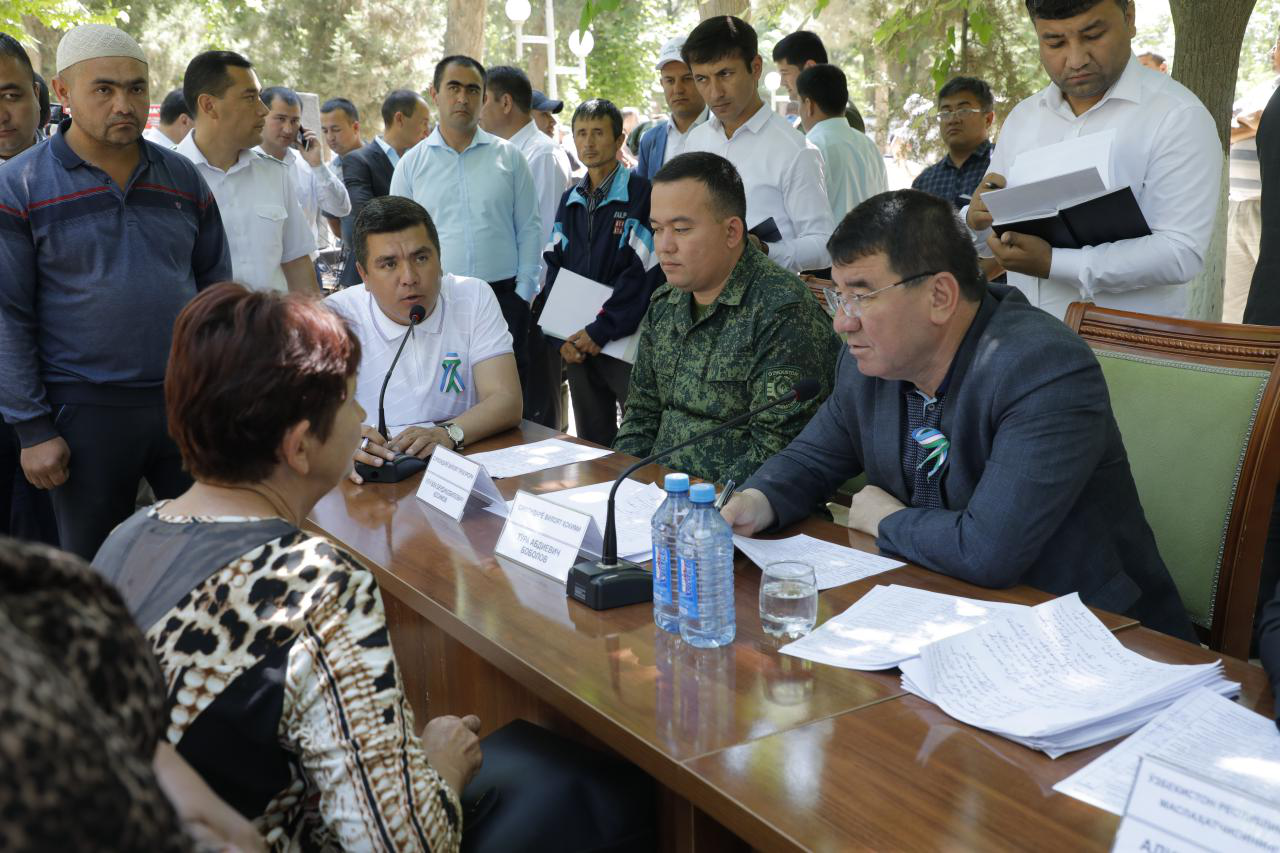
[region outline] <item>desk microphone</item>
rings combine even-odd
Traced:
[[[567,581],[566,594],[598,610],[638,603],[652,600],[652,574],[635,563],[618,559],[615,518],[615,495],[622,482],[638,469],[699,441],[737,426],[774,407],[793,402],[804,402],[816,396],[820,390],[820,383],[812,378],[799,380],[790,391],[754,409],[671,447],[636,462],[623,471],[612,486],[608,497],[606,523],[603,535],[602,555],[599,561],[582,561],[571,570]]]
[[[365,482],[391,483],[399,482],[425,469],[427,463],[423,460],[405,453],[399,453],[394,460],[384,460],[380,467],[361,462],[354,463],[356,472]],[[384,403],[385,393],[394,369],[415,326],[425,318],[426,310],[421,304],[415,304],[409,311],[409,327],[403,336],[394,358],[384,378],[379,395],[377,432],[386,440],[390,439],[386,426]]]

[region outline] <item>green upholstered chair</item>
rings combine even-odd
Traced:
[[[1261,562],[1280,473],[1280,449],[1277,445],[1280,407],[1280,328],[1197,322],[1102,309],[1088,302],[1071,305],[1065,322],[1091,344],[1101,364],[1145,514],[1191,619],[1210,648],[1248,659],[1258,592]]]

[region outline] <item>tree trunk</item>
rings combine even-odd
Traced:
[[[969,71],[969,12],[967,7],[962,10],[961,34],[960,39],[960,72],[967,75]]]
[[[1190,89],[1204,102],[1215,122],[1223,149],[1223,179],[1214,234],[1202,272],[1190,285],[1188,316],[1196,319],[1219,320],[1221,316],[1225,258],[1227,177],[1226,158],[1229,147],[1229,126],[1243,38],[1256,0],[1215,0],[1211,4],[1198,0],[1170,0],[1170,8],[1175,28],[1174,78]]]
[[[449,0],[447,22],[444,44],[445,55],[462,54],[473,58],[480,62],[484,62],[484,18],[486,3],[479,0]]]
[[[720,15],[731,15],[745,19],[749,18],[750,0],[699,0],[699,14],[701,20]]]

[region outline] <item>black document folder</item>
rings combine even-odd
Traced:
[[[1147,236],[1152,233],[1130,187],[1125,186],[1102,195],[1064,207],[1053,214],[993,225],[993,229],[998,235],[1008,231],[1040,237],[1056,248],[1079,248]]]

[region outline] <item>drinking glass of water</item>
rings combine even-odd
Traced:
[[[761,580],[759,606],[763,630],[770,635],[795,639],[812,631],[816,623],[818,594],[815,572],[812,566],[804,562],[789,561],[771,563],[764,567]]]

